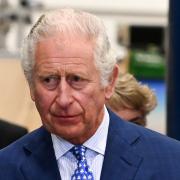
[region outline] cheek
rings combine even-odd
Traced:
[[[105,102],[105,98],[104,91],[102,90],[94,91],[94,89],[92,90],[84,91],[80,93],[76,94],[76,99],[79,103],[82,108],[86,110],[94,111],[95,109],[99,109],[103,107]],[[95,107],[97,108],[94,108]]]
[[[46,92],[44,91],[36,91],[34,94],[34,100],[37,108],[40,114],[42,115],[42,113],[47,113],[47,112],[49,109],[54,100],[54,95]]]

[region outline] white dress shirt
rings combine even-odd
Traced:
[[[103,120],[99,127],[93,136],[89,139],[83,144],[87,149],[86,153],[86,157],[88,164],[93,172],[94,180],[100,180],[101,171],[104,158],[104,153],[105,153],[107,137],[109,124],[109,115],[107,110],[104,106],[105,111],[104,115]],[[67,141],[53,134],[51,134],[54,149],[57,162],[62,180],[70,180],[74,172],[77,167],[77,161],[73,154],[69,151],[74,145]]]

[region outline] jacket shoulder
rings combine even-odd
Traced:
[[[155,150],[157,148],[155,147],[162,149],[162,153],[164,151],[169,151],[169,149],[174,149],[176,152],[176,150],[180,152],[180,141],[177,140],[169,137],[163,134],[157,132],[153,130],[137,125],[133,123],[128,122],[120,118],[112,112],[110,110],[109,115],[110,113],[110,127],[109,131],[113,133],[111,134],[118,136],[130,145],[136,142],[136,147],[138,147],[138,146],[143,148],[147,147],[146,152],[150,150],[152,150],[152,148],[149,149],[148,147],[153,146]],[[167,148],[168,146],[168,150]]]
[[[48,138],[49,134],[43,127],[42,127],[38,129],[28,134],[27,134],[21,138],[16,141],[12,143],[6,147],[0,150],[0,160],[1,158],[0,164],[4,159],[5,163],[8,159],[9,161],[7,162],[16,162],[21,160],[19,159],[23,159],[23,155],[24,155],[26,151],[25,151],[24,147],[28,146],[30,144],[36,144],[41,142],[47,136]]]

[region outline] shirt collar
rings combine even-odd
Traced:
[[[103,120],[97,130],[93,136],[86,141],[83,145],[87,147],[87,148],[96,152],[100,154],[104,155],[105,151],[107,138],[109,123],[109,114],[105,106],[104,107],[104,115]],[[69,151],[74,145],[71,143],[62,138],[57,136],[53,134],[51,134],[53,145],[55,153],[56,159],[58,159]]]

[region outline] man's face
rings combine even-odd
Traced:
[[[100,75],[94,64],[93,51],[94,46],[93,41],[82,37],[72,37],[55,35],[56,36],[45,39],[37,44],[35,56],[34,81],[33,87],[31,87],[31,96],[34,101],[39,112],[44,126],[51,132],[75,144],[79,144],[82,143],[94,134],[101,122],[103,117],[104,111],[103,112],[105,100],[112,93],[110,88],[102,88],[100,81]]]

